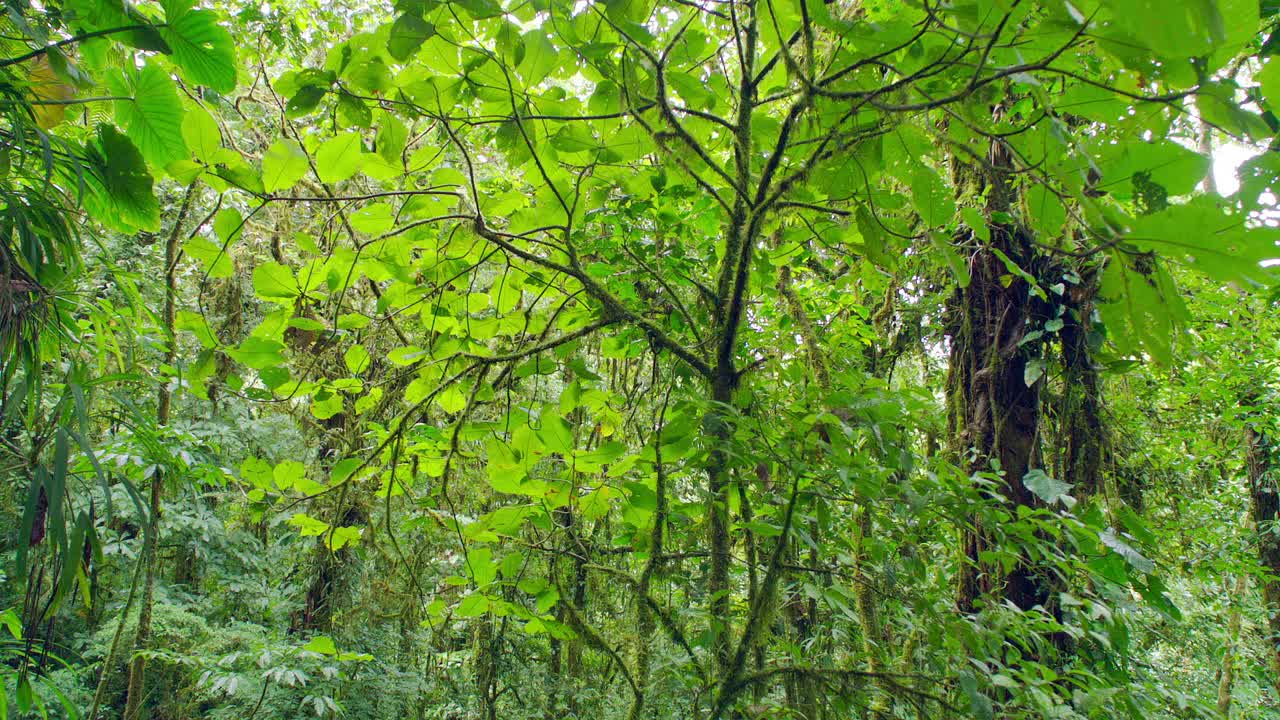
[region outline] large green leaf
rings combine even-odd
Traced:
[[[199,262],[210,278],[221,278],[230,277],[234,271],[234,266],[229,255],[222,246],[204,237],[199,236],[188,239],[183,245],[184,251]]]
[[[1273,263],[1280,255],[1280,230],[1264,226],[1251,227],[1246,216],[1225,213],[1212,197],[1202,196],[1189,202],[1171,206],[1162,212],[1140,218],[1134,222],[1127,239],[1143,250],[1154,250],[1168,257],[1181,259],[1209,276],[1227,282],[1268,284],[1272,276],[1263,265]]]
[[[435,29],[433,25],[414,14],[403,14],[394,23],[391,29],[388,50],[392,57],[400,61],[406,61],[414,55],[425,41],[435,34]]]
[[[99,125],[97,138],[87,149],[94,182],[90,185],[91,191],[86,198],[86,206],[93,217],[109,227],[125,232],[133,232],[137,230],[158,231],[160,224],[160,207],[152,191],[153,179],[148,172],[143,156],[130,140],[109,124]]]
[[[1273,113],[1280,113],[1280,60],[1272,58],[1254,78],[1260,83],[1262,95]]]
[[[519,66],[519,71],[527,85],[531,87],[541,82],[557,67],[557,51],[549,39],[545,30],[539,29],[530,31],[523,36],[525,51],[524,56]]]
[[[172,56],[190,83],[205,85],[220,93],[229,93],[236,85],[235,47],[231,34],[217,22],[217,14],[208,10],[197,10],[192,8],[193,0],[165,0],[164,5],[166,22],[161,31],[162,37],[172,50]]]
[[[299,144],[292,140],[278,140],[264,154],[262,162],[262,179],[265,192],[271,193],[290,188],[304,177],[309,167],[307,157]]]
[[[279,263],[273,262],[267,262],[256,267],[253,272],[253,285],[255,292],[260,298],[275,301],[292,300],[302,292],[291,269]]]
[[[955,213],[956,209],[951,193],[936,172],[925,166],[917,165],[911,177],[911,190],[916,209],[924,223],[930,227],[940,227],[950,222]]]
[[[279,365],[284,362],[283,350],[285,345],[277,341],[254,336],[250,336],[243,341],[238,348],[227,350],[228,354],[238,362],[254,369],[263,369]]]
[[[217,123],[209,113],[200,107],[195,107],[187,111],[182,123],[182,136],[191,152],[196,158],[206,163],[211,162],[214,155],[220,148],[222,139]]]
[[[138,74],[133,82],[132,100],[121,100],[117,102],[117,118],[125,128],[126,133],[143,155],[153,166],[162,168],[175,161],[187,159],[188,153],[183,137],[183,109],[173,82],[166,72],[156,65],[148,64]]]
[[[1226,38],[1224,21],[1217,0],[1180,0],[1176,2],[1166,2],[1162,0],[1107,0],[1103,3],[1111,10],[1115,20],[1106,34],[1111,42],[1107,47],[1123,57],[1138,53],[1138,49],[1148,49],[1159,57],[1179,60],[1207,55]]]
[[[350,178],[358,169],[363,148],[360,136],[354,133],[346,133],[331,139],[322,144],[316,152],[317,171],[321,180],[326,183],[336,183]]]

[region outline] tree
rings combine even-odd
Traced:
[[[1179,689],[1129,662],[1154,616],[1175,623],[1179,612],[1148,521],[1171,532],[1186,526],[1120,497],[1126,421],[1149,401],[1120,389],[1119,371],[1145,360],[1172,366],[1201,311],[1190,289],[1269,285],[1278,231],[1257,214],[1280,166],[1260,158],[1243,173],[1247,188],[1226,202],[1202,187],[1211,159],[1195,149],[1204,125],[1239,143],[1265,143],[1275,135],[1270,54],[1274,9],[1235,0],[951,3],[740,0],[724,3],[407,0],[387,9],[274,5],[217,13],[180,2],[122,8],[89,2],[35,9],[7,69],[47,57],[61,102],[84,111],[13,129],[68,144],[62,171],[16,175],[11,214],[44,192],[83,198],[99,246],[65,283],[83,289],[104,273],[98,314],[85,321],[71,300],[62,331],[94,336],[97,348],[27,351],[26,376],[43,378],[57,357],[80,369],[48,424],[77,432],[24,430],[37,444],[55,438],[50,468],[25,480],[31,529],[39,512],[132,547],[122,521],[95,516],[117,489],[133,500],[141,547],[135,571],[114,561],[111,597],[120,612],[89,715],[108,707],[127,618],[138,608],[123,716],[192,714],[182,697],[246,716],[306,703],[316,712],[403,716],[454,695],[480,716],[819,717],[965,714],[1008,717],[1148,711],[1172,703]],[[200,644],[246,621],[268,676],[203,647],[164,652],[152,616],[192,609]],[[24,307],[46,296],[53,259],[89,249],[58,229],[59,250],[7,266]],[[162,537],[211,554],[208,575],[180,593],[164,588]],[[210,589],[245,576],[262,582],[261,601],[214,603]],[[369,685],[422,675],[413,689],[359,692],[342,683],[370,662]],[[299,667],[332,662],[325,686],[297,699]],[[144,701],[147,661],[170,683],[172,699]],[[17,92],[32,117],[47,93],[39,82]],[[165,217],[163,259],[131,247],[159,232]],[[144,471],[97,469],[106,457],[140,458]],[[1173,447],[1174,434],[1143,420],[1140,434]],[[70,598],[32,575],[30,597]],[[137,260],[145,283],[130,292],[122,266]],[[35,347],[29,325],[17,324],[10,347]],[[75,534],[56,554],[74,578]],[[51,228],[76,205],[59,199]],[[134,310],[106,307],[115,292]],[[138,352],[111,352],[116,336]]]

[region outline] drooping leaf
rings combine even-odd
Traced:
[[[1099,539],[1105,546],[1113,550],[1122,557],[1131,566],[1145,573],[1152,573],[1155,568],[1154,563],[1118,536],[1111,528],[1099,534]]]
[[[1065,497],[1069,499],[1069,493],[1071,489],[1071,485],[1053,478],[1041,469],[1037,468],[1028,472],[1023,478],[1023,483],[1029,490],[1046,503],[1051,504]]]
[[[128,138],[109,125],[99,125],[97,140],[88,147],[90,161],[97,181],[86,199],[86,205],[95,218],[109,227],[125,232],[132,232],[138,230],[159,231],[160,209],[152,190],[152,177],[147,170],[143,156]]]

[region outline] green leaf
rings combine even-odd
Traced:
[[[516,280],[509,275],[497,279],[492,287],[490,292],[493,302],[499,314],[505,315],[515,309],[522,297],[522,293]]]
[[[16,612],[11,608],[0,612],[0,624],[3,624],[8,630],[11,636],[16,640],[22,640],[22,624]]]
[[[552,609],[560,600],[559,592],[554,588],[548,588],[538,593],[537,592],[535,610],[540,613],[545,613]]]
[[[405,124],[389,112],[382,112],[375,140],[377,153],[387,162],[398,166],[402,164],[401,156],[406,146],[408,138],[408,129]]]
[[[336,108],[338,120],[340,127],[350,127],[369,128],[372,123],[372,111],[364,101],[354,95],[346,92],[339,94]]]
[[[291,301],[302,293],[296,281],[292,270],[288,267],[276,262],[267,262],[256,267],[253,272],[253,285],[256,296],[268,300],[286,300]]]
[[[1154,563],[1115,534],[1114,530],[1110,528],[1103,532],[1099,533],[1099,539],[1104,545],[1119,554],[1131,566],[1145,573],[1152,573],[1155,568]]]
[[[1044,375],[1045,369],[1045,364],[1043,360],[1039,358],[1031,358],[1026,361],[1024,368],[1023,377],[1024,383],[1027,387],[1031,387]]]
[[[229,32],[217,23],[217,14],[211,11],[192,9],[194,0],[164,0],[162,4],[165,10],[165,24],[160,31],[161,36],[171,49],[173,58],[189,82],[193,84],[205,85],[222,94],[230,93],[236,86],[236,64],[234,42]]]
[[[386,203],[376,203],[367,206],[351,214],[349,218],[353,229],[366,234],[375,235],[385,232],[394,226],[395,220],[392,207]]]
[[[525,470],[523,466],[516,458],[510,447],[500,441],[492,439],[486,444],[487,461],[485,466],[491,486],[499,492],[515,494],[519,491],[519,487],[525,475]]]
[[[92,190],[85,203],[93,217],[111,228],[126,232],[141,230],[156,232],[160,226],[160,208],[152,190],[153,179],[147,170],[143,156],[130,140],[109,124],[99,125],[97,141],[88,148],[88,162],[97,171],[91,182]]]
[[[300,118],[310,113],[316,108],[327,93],[327,88],[316,85],[307,85],[297,90],[290,98],[286,104],[286,115],[291,118]]]
[[[149,64],[141,70],[133,81],[132,100],[118,100],[116,106],[117,117],[129,137],[147,160],[154,166],[162,168],[173,162],[187,158],[188,152],[183,137],[183,109],[174,84],[166,72],[156,65]]]
[[[408,13],[402,15],[393,23],[388,42],[388,51],[394,59],[402,62],[410,59],[416,53],[423,43],[435,34],[435,27],[415,14]]]
[[[1274,113],[1280,114],[1280,60],[1273,57],[1254,77],[1260,84],[1262,93],[1270,110]]]
[[[436,397],[437,404],[447,413],[456,413],[462,411],[467,406],[467,395],[459,388],[455,385],[448,388],[439,393]]]
[[[347,545],[358,541],[362,535],[362,529],[354,526],[347,526],[345,527],[335,527],[323,536],[327,547],[333,552],[337,552]]]
[[[1041,469],[1037,468],[1030,471],[1023,476],[1023,483],[1025,487],[1047,504],[1051,504],[1060,499],[1070,505],[1072,500],[1069,495],[1071,488],[1070,484],[1052,478]]]
[[[35,701],[35,697],[31,682],[29,673],[23,673],[18,676],[18,680],[16,684],[16,699],[19,712],[24,715],[30,713],[33,707]]]
[[[285,491],[294,488],[298,482],[306,477],[306,467],[302,462],[294,460],[286,460],[277,464],[272,471],[272,478],[278,489]]]
[[[1280,257],[1280,230],[1263,225],[1251,226],[1244,214],[1226,213],[1211,196],[1200,196],[1188,202],[1172,205],[1161,212],[1141,217],[1134,222],[1127,239],[1143,250],[1154,250],[1167,257],[1178,258],[1200,271],[1219,280],[1244,284],[1270,284],[1271,275],[1264,265]]]
[[[234,266],[230,256],[220,244],[215,243],[204,237],[196,236],[183,243],[183,250],[192,257],[203,267],[210,278],[223,278],[230,277],[234,271]]]
[[[291,188],[304,177],[309,168],[307,156],[299,144],[294,140],[282,139],[273,143],[262,158],[262,179],[264,192],[271,193]]]
[[[490,584],[496,579],[498,568],[492,558],[492,551],[486,547],[479,547],[471,550],[467,553],[467,564],[476,586],[482,588]]]
[[[272,466],[266,461],[260,458],[252,457],[242,462],[239,468],[241,478],[259,488],[268,489],[274,478],[274,472]]]
[[[491,18],[503,14],[503,7],[495,0],[456,0],[456,4],[466,9],[469,14],[476,19],[481,20]]]
[[[337,183],[347,179],[357,172],[363,148],[360,136],[355,133],[345,133],[323,143],[316,152],[316,160],[318,175],[323,183]]]
[[[240,238],[245,221],[239,211],[233,208],[227,208],[218,212],[215,217],[213,225],[215,233],[223,243],[224,247],[230,247]]]
[[[340,393],[325,389],[313,395],[310,410],[311,414],[318,419],[326,420],[335,416],[342,412],[344,408],[344,403]]]
[[[936,172],[923,165],[916,165],[911,178],[911,191],[916,210],[924,223],[930,227],[940,227],[949,223],[954,215],[956,208],[950,192]]]
[[[707,88],[702,79],[685,72],[673,72],[668,74],[667,81],[692,108],[707,110],[714,108],[716,101],[715,93]]]
[[[970,711],[977,720],[991,720],[994,716],[994,709],[992,701],[979,690],[975,677],[967,671],[959,674],[959,685],[969,701]]]
[[[548,452],[567,454],[573,449],[574,443],[572,431],[568,424],[563,418],[556,415],[547,414],[542,417],[542,426],[539,431],[539,436]]]
[[[1110,9],[1116,22],[1106,34],[1111,42],[1104,45],[1110,51],[1127,60],[1140,49],[1146,48],[1160,57],[1172,60],[1181,60],[1208,55],[1224,38],[1224,21],[1214,0],[1182,0],[1176,3],[1170,3],[1159,0],[1106,0],[1104,6]]]
[[[979,210],[969,207],[965,207],[960,211],[965,224],[973,231],[975,235],[985,243],[990,243],[991,239],[989,226],[986,219]]]
[[[313,537],[321,535],[331,527],[328,523],[310,516],[304,513],[299,512],[290,517],[288,524],[295,527],[299,528],[301,536],[306,537]],[[313,650],[316,652],[324,652],[321,650]]]
[[[227,350],[228,354],[236,361],[251,368],[259,370],[279,365],[284,362],[283,352],[284,348],[283,344],[277,341],[255,336],[250,336],[243,341],[238,348]]]
[[[1066,221],[1066,211],[1059,197],[1042,183],[1037,183],[1028,188],[1025,195],[1032,226],[1040,230],[1040,234],[1048,241],[1059,237]]]
[[[519,65],[518,70],[524,79],[527,86],[534,86],[543,81],[557,66],[557,51],[547,36],[546,30],[536,29],[530,31],[522,36],[525,51],[523,59]]]
[[[347,350],[344,354],[344,362],[348,369],[354,374],[358,374],[362,372],[369,366],[371,361],[369,352],[362,345],[354,345]]]
[[[188,110],[182,122],[182,134],[187,147],[196,158],[206,163],[210,163],[213,156],[221,147],[222,140],[219,128],[215,120],[207,111],[197,106]]]
[[[475,593],[464,598],[458,606],[454,614],[460,618],[466,618],[477,617],[486,613],[489,608],[489,601],[488,597],[480,593]]]
[[[968,265],[965,261],[956,251],[952,245],[942,233],[931,231],[927,234],[931,243],[940,254],[961,288],[967,288],[971,281]]]
[[[303,646],[304,650],[315,653],[325,655],[335,655],[337,651],[335,643],[331,638],[324,636],[316,636]]]

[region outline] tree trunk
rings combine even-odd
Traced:
[[[499,639],[494,631],[492,614],[481,618],[476,628],[474,654],[476,664],[475,675],[476,687],[481,707],[481,716],[486,720],[496,720],[497,714],[496,706],[498,681],[497,646]]]
[[[661,449],[662,443],[662,425],[661,420],[653,435],[653,443],[655,455],[655,499],[654,524],[650,534],[649,556],[637,582],[636,621],[638,631],[633,652],[637,690],[628,718],[632,720],[638,720],[642,717],[649,682],[650,668],[650,643],[656,630],[655,620],[648,601],[652,579],[661,567],[664,544],[664,528],[667,516],[667,501],[666,478]]]
[[[1247,589],[1247,578],[1241,574],[1234,584],[1234,592],[1230,600],[1230,608],[1228,620],[1227,640],[1224,652],[1217,698],[1217,711],[1225,718],[1229,718],[1233,692],[1236,648],[1241,630],[1242,616],[1240,604]]]
[[[149,503],[150,525],[144,536],[143,558],[144,568],[144,586],[134,642],[135,655],[130,661],[125,708],[122,717],[126,720],[134,720],[139,717],[145,692],[146,657],[137,653],[146,650],[150,639],[163,493],[164,473],[157,467],[151,481]],[[177,285],[176,274],[180,234],[196,191],[194,183],[187,189],[174,225],[166,241],[164,266],[165,292],[162,320],[164,333],[167,340],[164,361],[165,366],[173,368],[177,353],[175,331]],[[170,418],[172,399],[167,378],[158,387],[156,423],[160,428],[166,426]]]
[[[726,367],[718,369],[712,386],[711,399],[715,406],[711,411],[707,421],[713,445],[708,470],[708,491],[707,502],[710,567],[707,585],[709,617],[713,636],[713,654],[718,667],[724,676],[728,676],[730,663],[731,607],[729,581],[731,540],[729,534],[728,503],[729,463],[732,428],[725,408],[731,405],[736,374],[731,363]]]
[[[1259,561],[1266,574],[1261,583],[1267,619],[1266,647],[1272,672],[1272,683],[1280,691],[1280,578],[1280,538],[1275,532],[1275,524],[1280,513],[1280,501],[1271,472],[1271,448],[1269,438],[1257,428],[1251,425],[1245,428],[1247,472],[1250,490],[1252,518],[1254,524]]]
[[[1085,270],[1081,282],[1068,288],[1064,298],[1068,309],[1063,318],[1064,324],[1059,334],[1063,371],[1063,392],[1061,416],[1063,442],[1060,478],[1071,485],[1078,496],[1087,497],[1103,490],[1102,472],[1107,450],[1107,438],[1101,412],[1101,380],[1093,360],[1090,344],[1094,299],[1098,289],[1096,272]]]
[[[1023,339],[1044,320],[1042,303],[1033,296],[1028,280],[1012,274],[1001,255],[1035,278],[1039,259],[1027,231],[1013,223],[989,222],[990,242],[971,236],[963,238],[978,246],[969,263],[970,285],[957,290],[950,304],[951,342],[947,388],[954,454],[970,474],[999,472],[1003,480],[998,490],[1011,506],[1032,506],[1036,500],[1024,483],[1024,475],[1037,465],[1040,424],[1040,391],[1043,381],[1035,372],[1026,372],[1040,345]],[[995,592],[1024,610],[1047,603],[1050,589],[1029,563],[1021,562],[1001,578],[998,569],[979,559],[992,545],[991,532],[977,517],[963,532],[961,566],[958,573],[957,604],[963,612],[974,612],[978,598]],[[1013,189],[1003,169],[1011,168],[1011,161],[1001,146],[993,143],[989,169],[974,171],[974,178],[988,193],[987,217],[1011,213]],[[963,251],[970,254],[970,242]]]

